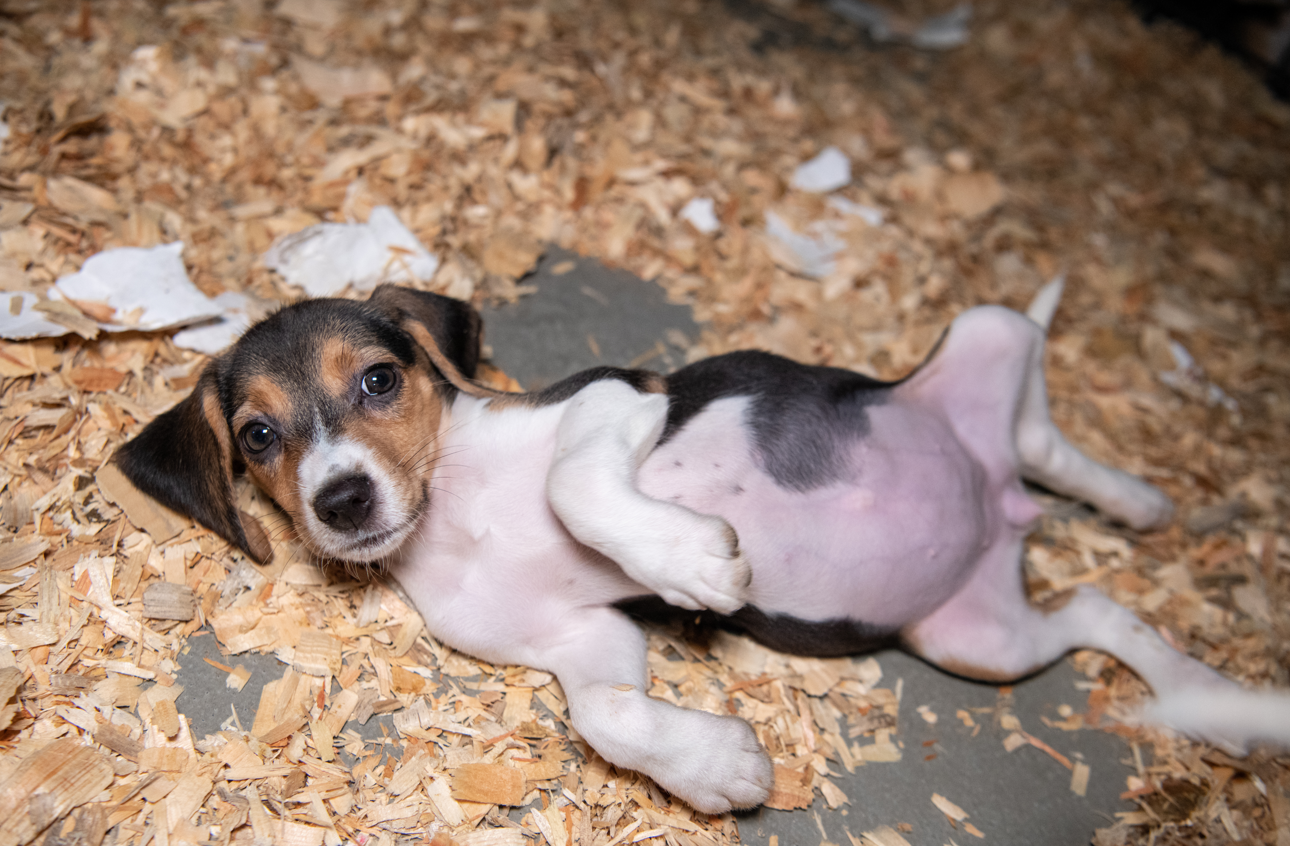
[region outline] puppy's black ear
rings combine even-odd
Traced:
[[[482,321],[475,309],[466,302],[433,293],[387,284],[376,287],[368,302],[380,310],[397,323],[403,325],[410,321],[418,325],[428,334],[443,357],[466,379],[473,379],[480,361]]]
[[[218,401],[217,383],[218,359],[207,365],[192,393],[177,405],[155,418],[133,439],[119,448],[112,460],[137,488],[167,506],[195,520],[215,532],[260,563],[268,562],[272,552],[268,537],[257,521],[237,508],[233,484],[233,444]]]

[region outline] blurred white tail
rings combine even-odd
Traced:
[[[1027,310],[1026,316],[1046,330],[1050,325],[1061,298],[1064,287],[1065,275],[1059,274],[1041,288],[1032,301]]]
[[[1146,707],[1142,716],[1148,722],[1164,726],[1191,737],[1211,742],[1234,754],[1245,754],[1255,743],[1266,742],[1284,748],[1290,748],[1290,694],[1280,691],[1254,692],[1233,687],[1229,689],[1187,689],[1159,698]]]

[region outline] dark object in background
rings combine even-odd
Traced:
[[[1175,21],[1243,60],[1260,74],[1271,91],[1282,100],[1290,101],[1290,0],[1128,0],[1148,25],[1161,19]],[[881,31],[884,19],[901,16],[907,27],[911,20],[904,16],[907,0],[813,0],[800,4],[779,0],[722,0],[730,12],[754,25],[760,32],[751,45],[756,52],[805,46],[811,49],[842,53],[859,48],[882,49],[892,45],[893,39],[875,36],[875,22]],[[970,16],[970,0],[962,0],[946,18],[966,9]],[[911,33],[907,32],[894,43],[907,44]]]
[[[1192,29],[1258,68],[1264,73],[1265,82],[1277,97],[1290,101],[1290,0],[1141,0],[1132,0],[1147,24],[1161,18],[1174,20]]]

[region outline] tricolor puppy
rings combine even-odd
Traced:
[[[762,803],[773,780],[770,761],[748,725],[736,718],[682,709],[648,697],[645,638],[621,607],[644,596],[687,609],[710,609],[774,649],[835,656],[893,642],[954,673],[998,682],[1023,677],[1077,647],[1105,650],[1130,665],[1155,691],[1155,718],[1232,748],[1261,738],[1290,743],[1290,708],[1282,695],[1250,693],[1167,645],[1150,627],[1091,587],[1081,588],[1042,608],[1028,603],[1022,577],[1023,540],[1041,512],[1023,488],[1023,478],[1081,499],[1136,529],[1156,528],[1172,516],[1170,500],[1140,479],[1093,462],[1068,443],[1049,420],[1042,368],[1044,332],[1056,295],[1032,307],[1033,318],[999,307],[978,307],[958,317],[928,362],[904,380],[887,384],[841,369],[803,365],[756,351],[699,361],[667,378],[637,370],[594,368],[533,394],[504,394],[477,384],[480,320],[468,304],[386,285],[365,301],[309,300],[274,313],[208,365],[191,396],[153,421],[116,455],[120,468],[145,492],[198,520],[259,561],[271,554],[265,535],[235,507],[233,474],[243,469],[288,513],[305,544],[321,559],[389,567],[441,641],[493,663],[526,664],[556,673],[576,729],[607,761],[643,772],[702,812]]]

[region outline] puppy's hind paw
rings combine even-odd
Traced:
[[[1117,471],[1108,471],[1104,484],[1087,494],[1087,499],[1109,517],[1139,531],[1149,531],[1162,528],[1170,522],[1174,514],[1174,504],[1164,492],[1137,476]]]
[[[1160,490],[1143,482],[1142,488],[1126,507],[1124,518],[1127,525],[1136,530],[1147,531],[1164,528],[1172,519],[1176,510],[1172,500]]]

